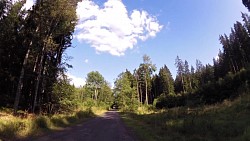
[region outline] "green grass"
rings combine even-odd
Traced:
[[[135,131],[139,139],[145,141],[211,141],[220,141],[224,140],[233,141],[250,141],[250,95],[244,95],[233,102],[227,101],[221,104],[200,107],[192,109],[185,107],[175,108],[164,110],[158,111],[148,112],[141,114],[143,112],[131,113],[121,113],[122,118],[127,125]]]
[[[37,116],[38,115],[24,114],[20,114],[25,116],[23,116],[15,117],[11,115],[11,109],[0,109],[0,141],[3,140],[13,140],[42,135],[46,133],[63,129],[65,127],[71,126],[84,121],[92,117],[94,117],[101,114],[106,111],[101,108],[95,107],[91,108],[93,109],[84,109],[68,114],[58,114],[50,116],[41,115]]]

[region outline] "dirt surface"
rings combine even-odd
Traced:
[[[126,129],[117,112],[118,111],[107,111],[103,116],[95,118],[81,124],[75,125],[77,126],[67,128],[63,131],[55,132],[49,135],[37,138],[31,140],[40,141],[135,141],[135,139],[131,136],[130,132]]]

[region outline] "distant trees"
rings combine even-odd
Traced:
[[[249,65],[250,58],[248,54],[250,53],[249,44],[250,46],[249,35],[250,31],[249,20],[249,16],[245,14],[242,14],[244,24],[239,23],[241,22],[237,22],[234,24],[234,28],[231,29],[231,33],[229,36],[225,35],[224,36],[220,36],[220,40],[223,47],[223,52],[219,55],[220,59],[214,62],[218,66],[223,66],[219,68],[225,70],[220,70],[225,72],[227,71],[230,72],[235,73],[239,72],[242,68],[247,68]],[[223,77],[223,73],[222,76],[220,77]]]
[[[161,107],[169,107],[181,105],[208,104],[224,101],[222,100],[235,97],[239,94],[238,90],[243,88],[248,90],[249,86],[249,75],[247,75],[250,69],[250,56],[249,58],[250,50],[249,46],[250,44],[250,28],[249,23],[250,17],[246,14],[242,14],[243,22],[245,23],[236,22],[231,30],[231,34],[229,36],[227,35],[220,36],[220,41],[222,45],[222,50],[219,51],[218,58],[213,59],[214,64],[212,65],[208,64],[204,65],[198,60],[196,60],[196,69],[193,67],[190,68],[187,61],[183,61],[177,56],[175,64],[177,68],[177,73],[174,85],[175,85],[175,91],[179,96],[173,98],[169,97],[163,98],[161,96],[158,106]],[[176,104],[168,104],[173,102],[174,100]]]
[[[172,93],[172,96],[175,92],[174,91],[174,81],[172,75],[170,71],[166,65],[165,65],[161,68],[160,68],[158,76],[158,78],[159,84],[158,82],[159,88],[159,94],[171,95]]]
[[[93,71],[87,74],[86,83],[86,87],[87,87],[93,90],[94,92],[94,93],[91,97],[96,100],[98,99],[98,92],[99,94],[98,90],[101,89],[101,88],[104,83],[104,77],[97,71]]]
[[[245,90],[249,89],[250,75],[249,76],[250,66],[250,17],[246,14],[242,14],[243,22],[236,22],[231,30],[231,35],[221,35],[219,39],[222,45],[222,50],[219,50],[218,57],[213,59],[213,65],[207,64],[204,66],[200,60],[196,60],[196,67],[190,66],[186,60],[183,61],[179,56],[176,57],[175,64],[177,71],[175,80],[173,79],[171,74],[166,65],[159,70],[159,74],[151,75],[150,70],[151,63],[145,63],[146,61],[136,69],[134,77],[135,77],[137,84],[136,90],[139,97],[139,101],[147,105],[147,97],[151,98],[149,104],[152,104],[152,101],[156,100],[156,107],[160,108],[167,107],[169,108],[177,106],[193,106],[203,104],[209,104],[223,101],[225,99],[229,99],[237,97],[240,93],[238,91],[243,89]]]
[[[51,98],[52,99],[51,104],[47,104],[46,110],[48,110],[49,113],[51,113],[58,112],[56,113],[68,112],[74,110],[81,101],[81,97],[80,99],[78,94],[77,96],[76,88],[74,86],[70,85],[70,79],[65,74],[61,74],[57,79],[57,82],[53,84],[52,94],[53,92],[53,94]],[[46,112],[48,111],[44,111]]]
[[[153,64],[152,63],[151,59],[148,55],[144,55],[143,58],[143,63],[141,64],[140,65],[136,72],[136,79],[139,87],[139,91],[140,103],[145,103],[147,106],[150,102],[151,104],[153,99],[151,92],[152,87],[150,81],[151,83],[152,74],[155,70],[156,72],[156,66]]]
[[[139,104],[138,100],[135,82],[136,81],[134,76],[127,70],[126,71],[119,74],[117,79],[115,80],[114,85],[115,83],[114,89],[114,93],[116,100],[116,102],[120,108],[122,108],[125,110],[135,110],[137,105]]]
[[[153,77],[152,80],[152,91],[154,99],[160,96],[161,95],[167,96],[168,95],[173,95],[175,94],[174,89],[175,91],[174,86],[174,80],[170,71],[166,65],[165,65],[161,68],[160,68],[158,76],[156,73]]]
[[[86,83],[85,87],[84,85],[85,92],[83,94],[85,98],[85,100],[89,98],[90,98],[98,102],[102,102],[107,103],[112,101],[112,93],[111,86],[109,86],[109,84],[104,78],[98,71],[92,71],[87,74]]]

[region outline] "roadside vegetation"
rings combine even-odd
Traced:
[[[19,116],[12,116],[9,110],[10,109],[1,109],[0,126],[0,138],[3,140],[10,140],[21,139],[29,136],[36,136],[41,135],[49,131],[58,130],[62,129],[61,128],[76,124],[77,123],[84,120],[94,116],[94,113],[91,111],[83,111],[73,112],[69,114],[58,114],[49,116],[43,115],[36,115],[24,113],[19,112]]]
[[[250,138],[250,97],[249,93],[245,93],[240,97],[233,101],[225,100],[223,103],[197,107],[196,108],[180,107],[173,108],[169,109],[159,110],[149,110],[145,108],[146,110],[139,112],[121,112],[121,116],[123,120],[132,130],[138,136],[139,140],[156,141],[165,141],[167,140],[172,141],[176,140],[181,141],[205,141],[229,140],[232,141],[248,141]]]
[[[0,139],[5,140],[12,140],[30,138],[34,136],[40,136],[50,132],[61,130],[66,127],[71,126],[84,121],[91,118],[98,116],[109,110],[113,102],[112,96],[112,92],[106,81],[104,79],[98,72],[90,72],[87,78],[87,83],[84,87],[76,88],[70,84],[70,81],[65,74],[57,79],[57,83],[53,87],[53,98],[55,101],[55,103],[50,105],[46,111],[40,110],[39,109],[39,113],[32,113],[27,110],[18,110],[14,116],[12,108],[0,107]],[[97,93],[96,87],[98,87],[98,91]]]
[[[0,139],[3,140],[13,140],[29,138],[43,135],[49,132],[57,131],[62,130],[66,127],[75,125],[89,119],[100,115],[107,111],[106,107],[96,106],[89,106],[84,103],[80,109],[76,109],[73,111],[68,112],[70,113],[60,113],[48,115],[46,114],[34,115],[36,114],[30,114],[26,112],[22,111],[18,111],[18,116],[13,116],[12,113],[12,109],[2,108],[0,110]]]
[[[248,14],[242,13],[242,22],[235,22],[230,35],[219,36],[222,47],[218,54],[218,58],[213,58],[213,64],[203,64],[197,58],[195,66],[190,66],[188,62],[177,56],[175,62],[177,73],[174,79],[166,64],[160,68],[158,74],[156,66],[148,55],[144,55],[142,63],[132,71],[126,70],[120,73],[116,79],[113,88],[98,71],[92,71],[87,74],[86,84],[78,88],[70,84],[70,80],[67,76],[67,68],[73,67],[65,62],[70,58],[65,54],[65,50],[71,46],[71,42],[77,19],[75,11],[77,4],[77,0],[57,0],[51,1],[47,0],[39,1],[29,10],[21,9],[25,2],[21,0],[14,3],[9,0],[1,0],[0,6],[0,54],[0,140],[13,140],[42,135],[51,131],[61,130],[65,127],[71,126],[109,110],[111,105],[118,107],[125,122],[138,136],[142,140],[181,140],[185,141],[202,140],[225,140],[246,141],[250,139],[250,40],[250,18]],[[250,9],[250,2],[243,0],[244,5]]]

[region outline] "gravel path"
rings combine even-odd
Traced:
[[[73,127],[66,128],[66,129],[62,131],[56,132],[52,134],[35,139],[35,141],[134,141],[135,139],[131,136],[121,120],[119,114],[115,111],[107,111],[103,116],[95,118],[86,122],[77,125]]]

